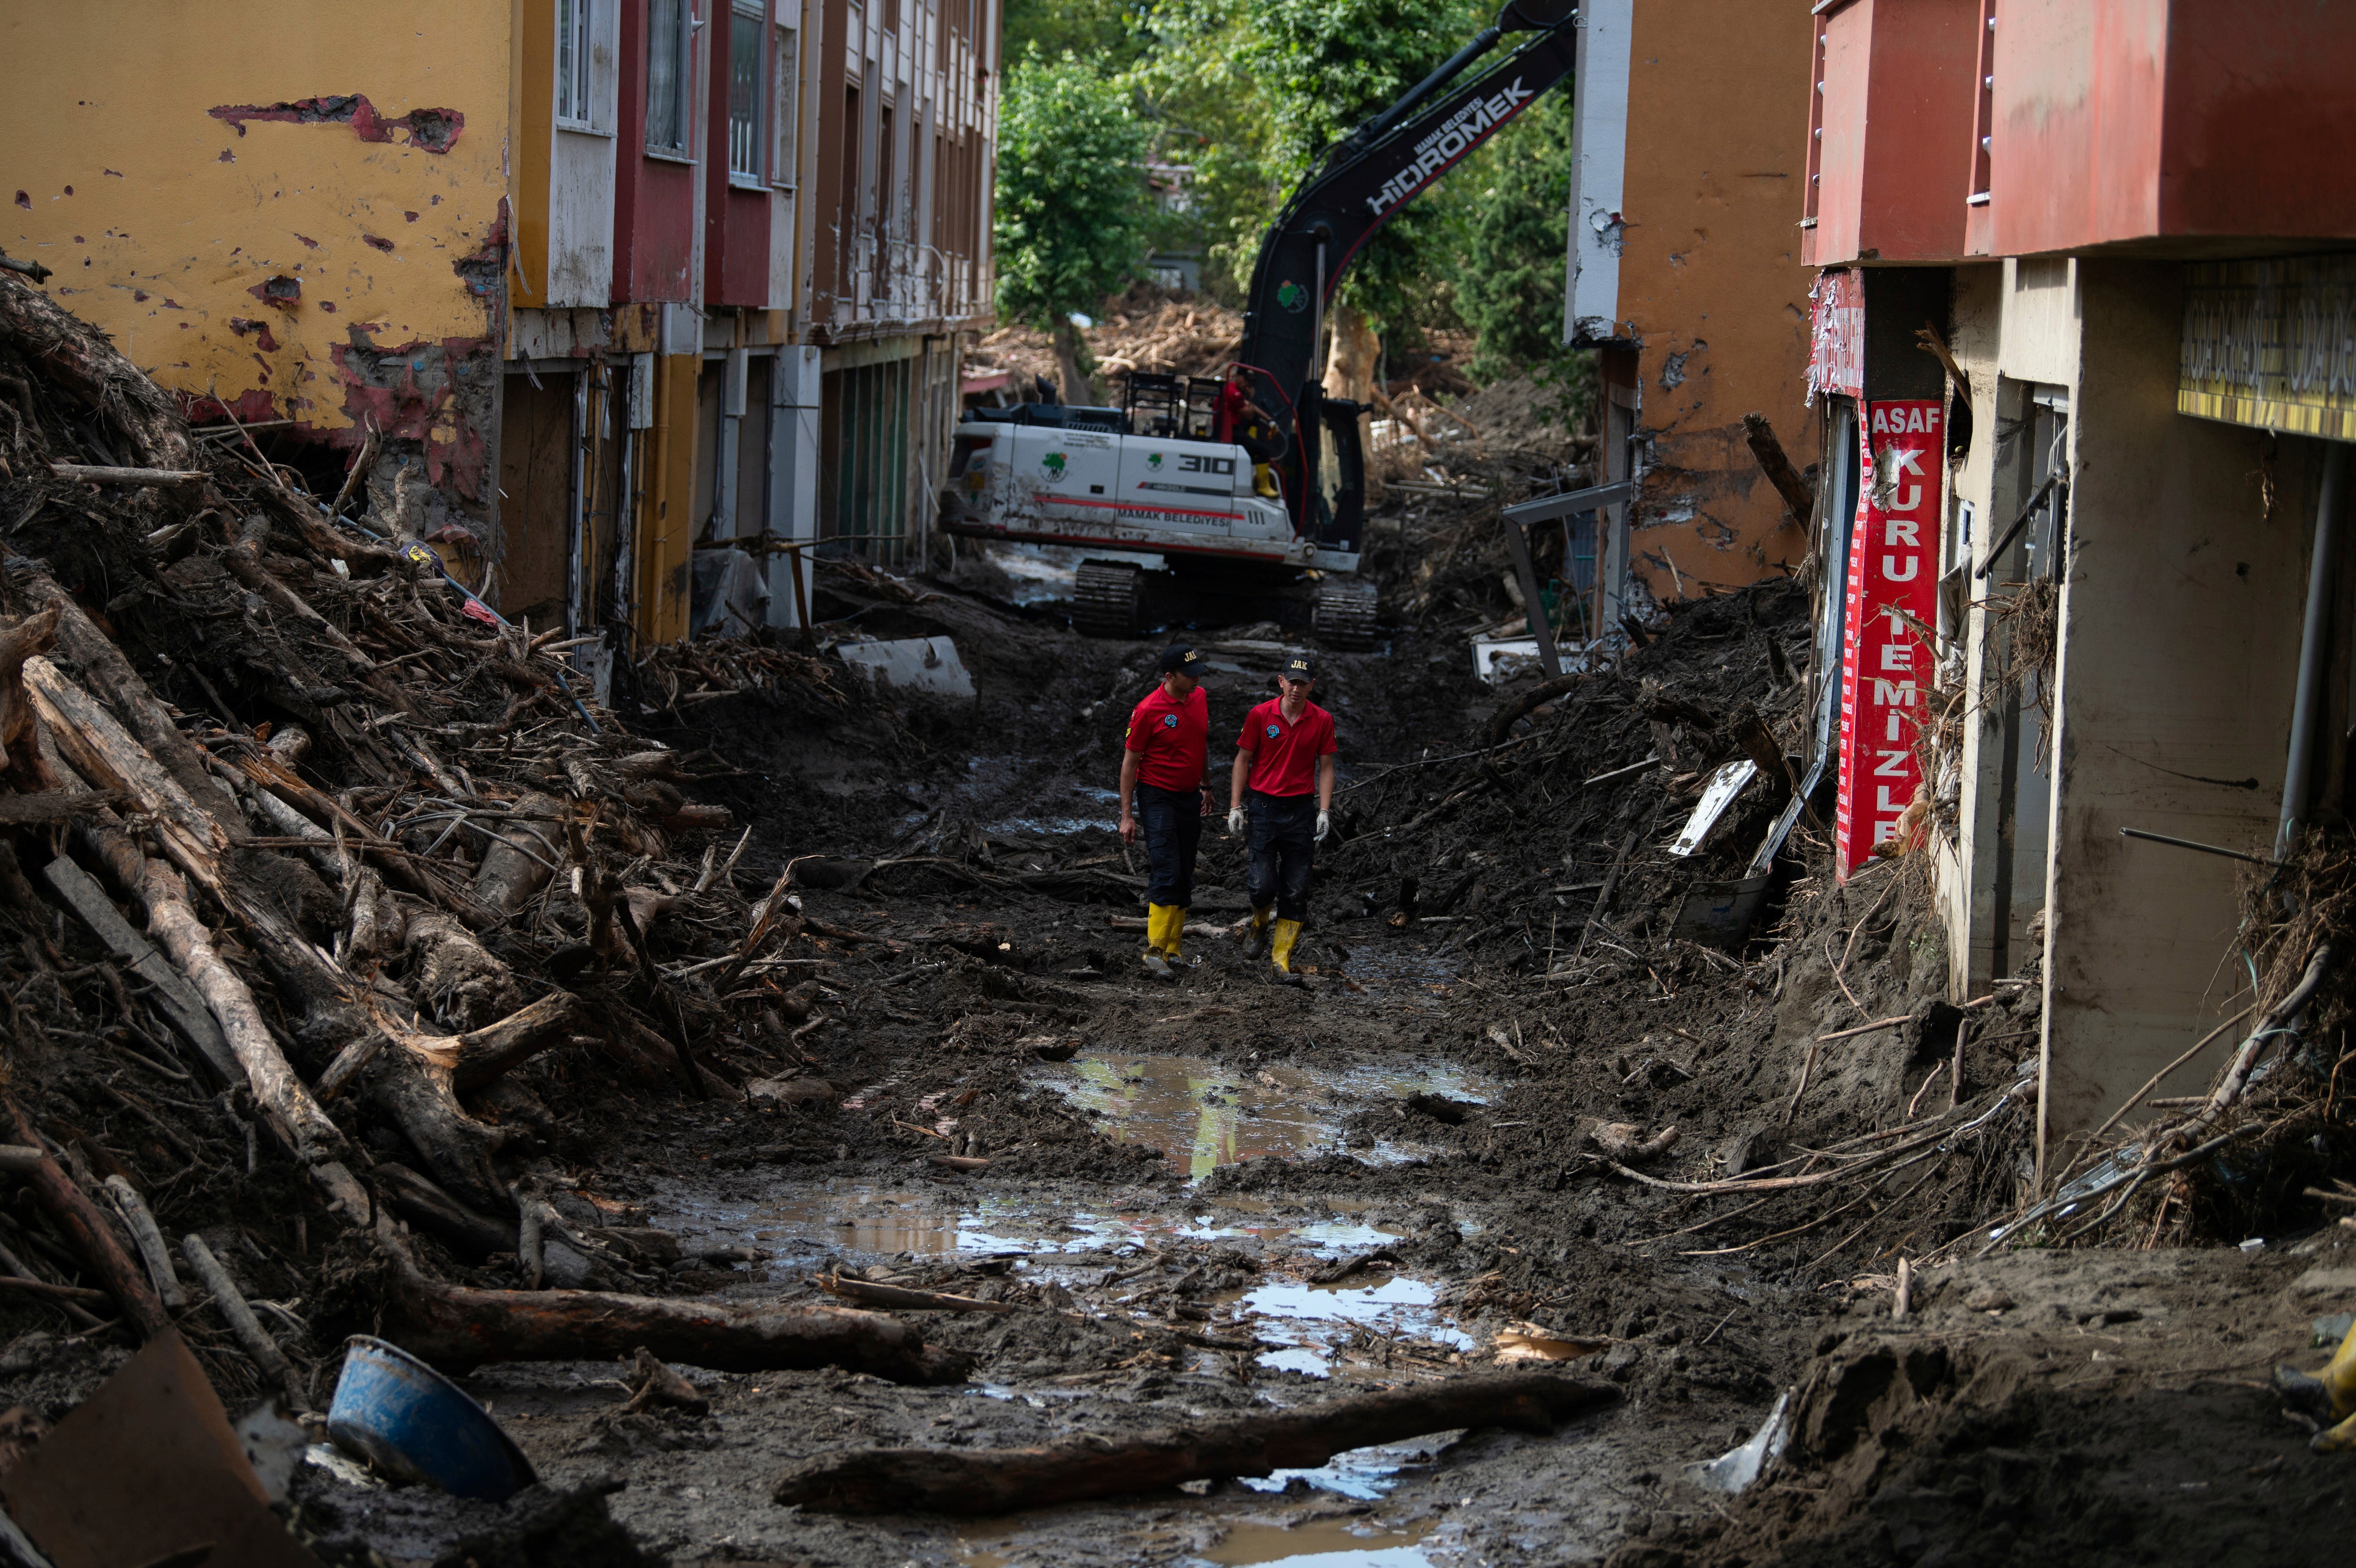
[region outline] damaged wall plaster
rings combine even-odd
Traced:
[[[0,138],[29,197],[0,219],[0,244],[55,270],[47,290],[71,311],[102,326],[134,362],[184,399],[195,418],[278,421],[343,447],[357,446],[373,424],[483,525],[491,514],[508,217],[506,155],[510,134],[510,8],[422,0],[389,27],[380,14],[262,2],[234,30],[125,25],[115,6],[27,10],[0,20],[0,49],[12,60],[14,91],[0,101]]]
[[[1805,558],[1804,528],[1788,525],[1780,495],[1764,479],[1743,437],[1742,415],[1763,411],[1798,467],[1818,461],[1819,418],[1804,402],[1809,272],[1799,265],[1798,229],[1807,126],[1788,106],[1806,100],[1812,37],[1806,0],[1768,0],[1733,26],[1725,8],[1705,0],[1642,0],[1634,5],[1628,64],[1624,219],[1614,213],[1621,337],[1637,342],[1646,475],[1632,536],[1632,566],[1663,599],[1748,583]],[[1719,105],[1707,145],[1692,136],[1692,103]]]

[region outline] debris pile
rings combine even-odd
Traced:
[[[800,1058],[784,1020],[811,1016],[770,953],[805,933],[789,872],[751,879],[731,810],[701,800],[708,763],[631,735],[566,656],[589,640],[509,625],[384,519],[312,495],[249,444],[197,441],[171,402],[94,332],[16,280],[0,277],[0,526],[8,555],[0,576],[0,1003],[7,1011],[5,1167],[37,1202],[0,1218],[0,1310],[187,1336],[226,1393],[317,1406],[334,1316],[375,1324],[444,1364],[644,1345],[709,1366],[832,1362],[929,1381],[957,1367],[893,1321],[851,1312],[674,1311],[664,1237],[553,1191],[567,1085],[608,1078],[723,1101]],[[846,702],[827,666],[783,649],[726,645],[664,650],[640,672],[669,707],[747,688],[839,709]]]

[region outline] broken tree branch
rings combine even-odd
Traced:
[[[1231,1420],[1150,1431],[1119,1440],[1091,1436],[1047,1446],[991,1452],[884,1448],[821,1456],[792,1467],[776,1481],[774,1500],[816,1512],[863,1514],[924,1511],[959,1514],[994,1514],[1064,1502],[1164,1488],[1202,1478],[1269,1476],[1278,1469],[1322,1467],[1336,1453],[1456,1428],[1505,1426],[1547,1434],[1557,1421],[1620,1397],[1611,1385],[1576,1382],[1548,1371],[1465,1378],[1326,1403],[1303,1410],[1257,1413]]]

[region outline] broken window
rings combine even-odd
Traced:
[[[763,69],[766,21],[761,5],[738,5],[732,9],[730,19],[729,101],[728,104],[729,174],[732,184],[758,186],[764,181],[766,74]]]
[[[776,29],[775,66],[776,83],[775,95],[776,143],[771,182],[779,188],[790,188],[796,184],[798,168],[798,31],[793,27],[780,27]]]
[[[559,125],[585,130],[591,128],[591,15],[594,0],[557,0],[555,117]]]
[[[648,0],[647,105],[647,149],[651,154],[680,158],[689,157],[689,115],[688,67],[691,48],[691,23],[689,0]]]

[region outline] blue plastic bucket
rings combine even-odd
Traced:
[[[337,1445],[402,1479],[435,1485],[456,1497],[500,1502],[538,1479],[529,1459],[489,1413],[455,1383],[411,1354],[382,1339],[359,1335],[350,1339],[327,1421],[328,1433]]]

